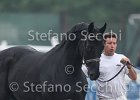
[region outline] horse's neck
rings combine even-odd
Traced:
[[[80,64],[81,66],[82,59],[80,55],[80,52],[78,50],[78,41],[76,42],[70,42],[66,41],[65,43],[61,44],[60,44],[56,47],[53,49],[52,54],[57,57],[57,60],[56,61],[62,62],[60,61],[67,63],[65,64],[74,65],[79,65]]]
[[[68,71],[70,70],[74,70],[74,74],[70,75],[72,76],[76,76],[74,77],[73,78],[81,76],[81,59],[80,55],[78,51],[78,43],[67,43],[63,44],[64,45],[60,44],[58,45],[50,51],[49,52],[46,57],[46,62],[48,62],[50,66],[44,68],[46,68],[46,72],[49,68],[51,69],[53,69],[49,71],[52,71],[53,70],[53,74],[52,72],[54,78],[57,79],[59,78],[57,77],[61,77],[64,81],[66,77],[67,79],[67,73],[66,71],[68,67]],[[46,74],[48,73],[43,73]]]
[[[65,52],[64,57],[65,59],[69,59],[70,60],[69,63],[72,64],[81,63],[81,59],[80,52],[78,50],[78,43],[69,43],[65,45],[63,49]]]
[[[78,50],[78,41],[74,42],[70,42],[66,41],[62,43],[61,43],[55,47],[50,51],[46,53],[47,57],[46,55],[47,59],[49,58],[49,60],[53,60],[53,63],[65,65],[72,65],[77,67],[81,66],[82,59],[80,55],[80,52]]]

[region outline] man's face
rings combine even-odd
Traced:
[[[111,56],[115,53],[117,45],[117,39],[115,38],[108,38],[104,41],[106,41],[104,44],[104,51],[105,55],[110,56]]]

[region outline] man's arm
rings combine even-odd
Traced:
[[[128,75],[130,79],[135,80],[137,79],[137,74],[133,67],[131,65],[127,65],[129,71]]]
[[[131,65],[127,64],[127,67],[129,71],[128,75],[131,80],[136,80],[137,78],[137,74],[133,67]],[[131,63],[129,59],[126,57],[124,59],[123,57],[121,61],[123,62],[127,62]]]

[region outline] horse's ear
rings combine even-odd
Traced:
[[[104,33],[106,28],[106,24],[107,26],[106,22],[103,27],[99,29],[100,31],[100,33]]]
[[[93,31],[94,27],[94,23],[92,22],[91,22],[88,27],[88,31],[89,33]]]

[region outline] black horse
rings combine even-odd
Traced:
[[[88,73],[91,80],[95,80],[98,78],[99,74],[99,60],[96,58],[99,58],[102,52],[103,48],[102,39],[98,40],[103,34],[106,28],[106,24],[101,28],[94,27],[94,23],[88,24],[84,23],[80,23],[76,25],[68,32],[67,33],[67,37],[66,37],[62,40],[60,44],[59,44],[47,53],[41,53],[30,47],[21,47],[23,46],[13,47],[0,52],[0,100],[83,100],[85,99],[87,83],[86,78],[84,74],[81,69],[82,63],[85,63],[88,68]],[[92,40],[86,36],[88,36],[89,37],[91,32],[92,33]],[[68,37],[74,38],[75,34],[76,38],[72,40]],[[69,35],[72,34],[74,35]]]

